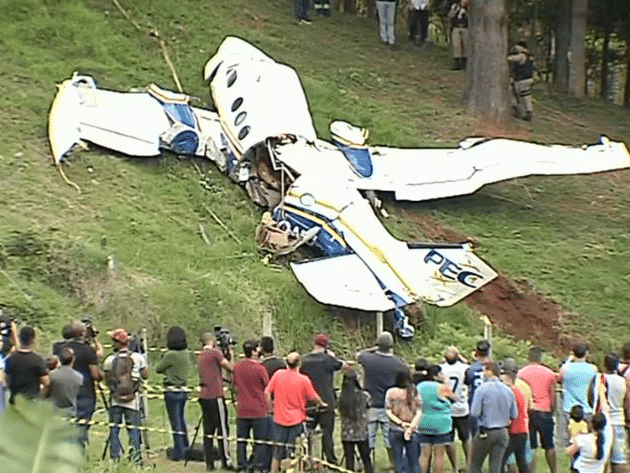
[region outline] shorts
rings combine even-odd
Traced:
[[[273,428],[273,441],[282,445],[274,445],[273,452],[273,458],[279,460],[287,457],[291,455],[297,438],[303,431],[303,425],[299,424],[292,426],[284,426],[274,423]]]
[[[533,456],[533,450],[532,450],[529,436],[528,435],[526,442],[525,452],[526,456],[526,460],[528,464],[530,464],[532,460]],[[513,451],[509,456],[506,462],[507,465],[514,465],[516,464],[515,455]]]
[[[451,442],[455,440],[455,434],[457,431],[457,435],[460,441],[465,442],[470,438],[470,420],[468,415],[461,417],[452,417],[453,427],[452,431],[450,433],[450,440]]]
[[[612,425],[613,432],[613,436],[612,447],[610,458],[610,462],[613,464],[625,464],[626,460],[625,448],[626,444],[626,436],[625,427],[621,425]]]
[[[538,437],[540,437],[541,445],[544,450],[550,450],[554,449],[554,418],[552,412],[538,411],[532,411],[530,416],[529,427],[530,445],[532,449],[538,449]]]
[[[440,446],[449,444],[452,441],[451,436],[451,432],[443,434],[434,435],[424,434],[421,433],[419,436],[421,445],[427,445]]]

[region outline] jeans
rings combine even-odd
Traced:
[[[310,0],[294,0],[294,15],[297,20],[304,19],[308,18],[308,9]]]
[[[420,445],[419,434],[416,432],[413,433],[409,441],[404,439],[404,431],[396,429],[389,429],[389,439],[392,451],[394,462],[394,469],[396,473],[422,473],[419,462],[420,452]]]
[[[89,422],[92,418],[96,405],[96,398],[92,397],[78,396],[76,404],[76,416],[78,419],[82,419]],[[90,427],[88,423],[84,424],[78,424],[79,433],[78,442],[84,449],[87,444],[88,440],[88,431]]]
[[[268,423],[267,418],[256,418],[252,419],[238,418],[237,421],[237,456],[237,466],[239,470],[255,469],[261,471],[267,469],[267,459],[265,455],[269,455],[266,449],[264,445],[255,441],[267,440],[268,436]],[[249,439],[250,431],[253,431],[253,436],[254,442],[253,447],[252,464],[248,464],[247,449],[247,440],[243,439]]]
[[[377,430],[380,424],[383,437],[383,440],[386,448],[390,448],[389,435],[389,420],[387,416],[385,408],[369,408],[368,413],[369,446],[372,450],[375,447],[376,443]]]
[[[174,447],[171,456],[171,460],[181,460],[185,459],[185,452],[189,446],[186,421],[184,415],[186,403],[188,399],[188,393],[180,391],[166,391],[164,394],[165,403],[171,427]]]
[[[382,42],[393,46],[395,42],[395,22],[397,2],[393,1],[385,1],[377,0],[376,4],[378,13],[380,32],[380,38]]]
[[[110,421],[112,424],[110,431],[110,458],[116,461],[120,460],[121,450],[121,446],[119,437],[120,425],[124,418],[129,438],[130,449],[129,450],[129,456],[132,462],[139,464],[141,463],[140,438],[140,430],[138,429],[140,422],[140,411],[118,406],[110,406]]]

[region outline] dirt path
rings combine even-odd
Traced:
[[[571,344],[571,338],[560,330],[561,321],[565,315],[560,305],[551,299],[545,298],[536,293],[526,282],[518,283],[511,281],[506,277],[500,274],[495,280],[469,296],[464,301],[468,305],[486,316],[505,333],[518,339],[529,340],[555,353],[566,352],[566,348]],[[429,217],[404,210],[402,210],[403,215],[418,226],[425,237],[429,240],[455,242],[474,241],[471,237],[457,232],[442,225]]]

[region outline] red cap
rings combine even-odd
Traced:
[[[118,342],[122,344],[127,344],[129,340],[129,336],[126,330],[122,329],[123,328],[119,328],[112,331],[108,331],[107,333],[113,340]]]
[[[314,344],[325,348],[328,347],[329,343],[329,338],[326,334],[322,333],[318,333],[315,337],[314,340]]]

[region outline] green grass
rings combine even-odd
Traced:
[[[7,2],[0,23],[0,55],[4,62],[0,76],[0,119],[3,125],[0,161],[0,302],[41,329],[40,346],[44,352],[65,322],[89,313],[102,331],[120,324],[133,331],[147,327],[152,345],[160,345],[168,325],[184,325],[194,343],[198,332],[219,323],[232,329],[238,341],[260,334],[265,317],[271,316],[280,352],[309,348],[314,331],[330,330],[336,351],[347,356],[374,340],[371,316],[329,310],[311,299],[296,281],[284,261],[269,265],[256,250],[253,235],[262,211],[209,162],[165,156],[153,159],[128,159],[96,149],[76,152],[63,169],[82,188],[80,194],[64,183],[52,165],[46,138],[46,118],[57,84],[75,71],[93,74],[103,87],[123,90],[155,82],[167,88],[176,88],[156,40],[124,18],[113,3],[90,0],[24,0]],[[370,127],[372,143],[407,147],[450,146],[468,135],[493,132],[489,124],[476,123],[463,113],[460,100],[465,76],[451,71],[448,50],[438,43],[419,49],[408,44],[401,26],[398,51],[384,50],[379,43],[374,20],[340,14],[306,27],[295,25],[288,2],[276,0],[216,2],[148,0],[121,0],[121,4],[141,27],[156,28],[168,44],[170,57],[187,92],[209,102],[208,90],[201,77],[202,66],[226,35],[237,35],[251,41],[273,57],[296,68],[301,77],[320,137],[328,137],[327,125],[334,118]],[[626,171],[589,176],[533,177],[490,186],[471,196],[405,205],[405,211],[427,215],[479,241],[478,253],[497,269],[515,280],[528,280],[541,294],[558,300],[566,310],[564,329],[571,335],[589,338],[598,353],[618,347],[629,331],[628,258],[630,198],[630,172]],[[578,101],[559,96],[542,84],[535,86],[536,116],[532,125],[511,122],[494,131],[538,141],[577,144],[596,141],[598,132],[628,142],[630,127],[628,110],[593,100]],[[396,348],[409,362],[422,355],[437,361],[446,344],[456,343],[467,353],[483,331],[478,315],[464,304],[447,309],[428,307],[414,343]],[[404,219],[397,206],[387,206],[393,216],[385,223],[399,237],[420,233],[417,225]],[[528,344],[495,334],[495,355],[515,354],[521,360]],[[156,400],[152,405],[155,426],[165,425],[162,404]],[[95,441],[88,471],[106,471],[94,451],[100,448]],[[242,242],[238,244],[205,210],[207,205]],[[174,471],[160,460],[157,471]],[[157,445],[168,445],[168,436],[160,436]],[[190,422],[197,416],[196,406],[191,406]],[[201,239],[200,224],[211,242]]]

